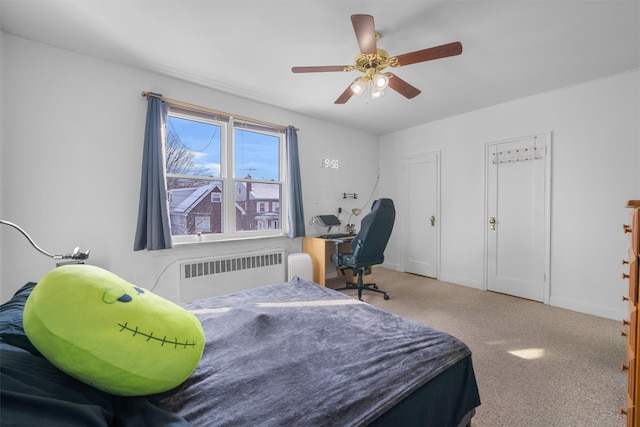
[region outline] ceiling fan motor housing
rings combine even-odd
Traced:
[[[390,65],[389,62],[389,55],[385,50],[381,49],[377,49],[377,54],[372,54],[358,53],[355,57],[355,68],[363,73],[371,75],[378,71],[382,70]]]

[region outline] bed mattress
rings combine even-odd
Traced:
[[[193,425],[242,426],[313,426],[408,425],[457,426],[466,421],[480,403],[469,348],[457,338],[437,330],[410,321],[314,283],[296,278],[289,282],[247,290],[225,296],[191,302],[183,305],[199,317],[205,332],[206,342],[203,357],[195,372],[182,386],[158,397],[158,403],[183,417]]]

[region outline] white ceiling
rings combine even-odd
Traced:
[[[103,59],[161,73],[326,120],[344,124],[374,134],[382,134],[538,93],[640,68],[640,1],[612,0],[407,1],[269,0],[0,0],[0,29],[4,32]],[[423,92],[411,101],[388,88],[385,98],[375,101],[354,97],[344,106],[333,102],[360,72],[292,74],[291,66],[324,65],[351,65],[358,48],[350,18],[353,13],[374,15],[376,29],[383,36],[377,45],[393,56],[455,41],[463,43],[463,55],[400,67],[391,71]],[[179,99],[179,94],[164,94]]]

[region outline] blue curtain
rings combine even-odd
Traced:
[[[168,208],[164,161],[164,140],[166,136],[167,106],[165,102],[157,96],[149,95],[146,126],[145,130],[139,206],[136,234],[134,244],[134,251],[145,249],[152,250],[167,249],[172,247]]]
[[[293,126],[288,126],[285,132],[287,148],[287,164],[289,197],[289,228],[288,237],[292,238],[305,236],[305,228],[303,207],[299,157],[297,131]]]

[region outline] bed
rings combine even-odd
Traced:
[[[199,318],[204,330],[206,341],[202,359],[191,376],[180,386],[162,394],[137,397],[120,397],[103,392],[70,377],[55,368],[31,345],[22,328],[22,308],[35,283],[28,283],[0,308],[0,425],[95,426],[302,426],[468,426],[480,401],[469,348],[457,338],[431,328],[414,323],[332,290],[298,278],[291,281],[182,304]]]

